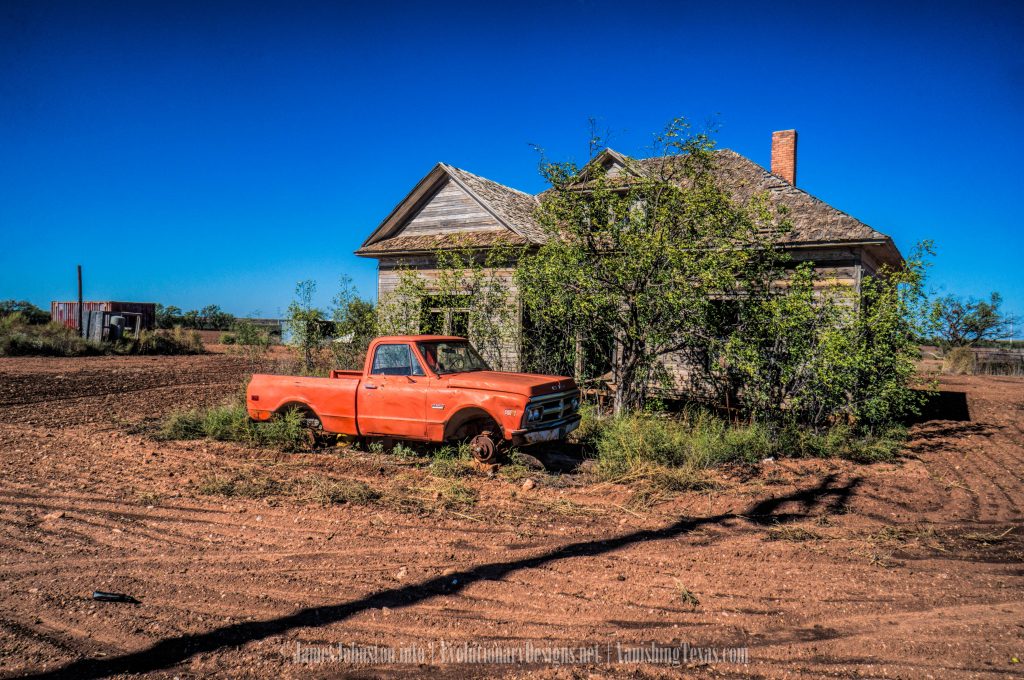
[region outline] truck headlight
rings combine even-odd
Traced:
[[[526,416],[527,422],[534,422],[540,419],[543,413],[543,408],[540,406],[531,406],[526,409]]]
[[[580,400],[578,397],[574,397],[571,401],[571,411],[575,412],[578,408],[580,404]]]

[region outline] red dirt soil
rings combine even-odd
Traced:
[[[535,489],[501,476],[468,478],[480,499],[474,506],[448,511],[431,495],[438,480],[400,458],[343,451],[285,454],[208,441],[162,442],[152,438],[158,422],[170,409],[214,404],[236,393],[246,366],[229,355],[166,358],[0,359],[0,676],[96,677],[145,673],[157,676],[305,677],[356,676],[678,677],[679,669],[659,662],[618,663],[620,648],[746,648],[747,663],[682,659],[684,674],[702,677],[1021,677],[1024,652],[1024,587],[1022,514],[1024,461],[1024,378],[946,377],[941,389],[965,393],[970,421],[935,420],[914,427],[904,460],[896,464],[858,465],[841,461],[767,461],[756,471],[721,472],[716,491],[680,494],[652,506],[631,504],[631,488],[598,483],[586,475],[535,475]],[[298,483],[311,475],[362,480],[384,495],[377,503],[323,506],[304,497],[228,498],[201,494],[204,479],[240,471]],[[485,665],[454,662],[437,656],[441,645],[598,648],[596,662]],[[296,645],[419,646],[436,657],[407,663],[295,662]],[[104,603],[89,599],[93,589],[129,593],[142,604]],[[388,501],[402,497],[421,495],[415,504]]]

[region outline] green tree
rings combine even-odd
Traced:
[[[193,329],[198,329],[202,327],[199,310],[190,310],[183,313],[178,319],[183,327]]]
[[[181,323],[182,311],[180,308],[172,305],[166,306],[158,303],[155,310],[156,324],[158,328],[169,329]]]
[[[1016,319],[1012,316],[1001,312],[1002,299],[999,293],[993,291],[987,301],[950,295],[937,298],[932,304],[932,309],[936,319],[936,331],[939,342],[944,348],[965,347],[972,346],[980,342],[1007,339]]]
[[[377,333],[376,311],[372,303],[360,297],[349,276],[341,275],[338,292],[332,301],[331,316],[334,322],[334,337],[331,345],[335,366],[340,369],[357,370],[362,368],[368,346]]]
[[[579,334],[607,335],[614,341],[613,361],[614,408],[617,413],[643,407],[652,381],[666,379],[661,361],[682,350],[707,355],[708,345],[721,342],[712,320],[721,315],[723,303],[764,288],[776,277],[783,259],[775,244],[785,225],[763,195],[742,206],[718,185],[714,171],[713,142],[708,133],[693,133],[685,119],[676,119],[656,138],[655,151],[660,158],[641,164],[627,160],[625,168],[612,178],[598,163],[580,168],[571,163],[541,162],[541,173],[551,186],[536,214],[548,238],[535,255],[524,258],[516,272],[524,305],[533,322]]]
[[[296,352],[300,361],[301,370],[307,375],[323,372],[320,359],[321,350],[328,335],[329,322],[324,311],[314,306],[313,300],[317,286],[316,281],[305,280],[296,283],[295,298],[287,308],[286,325],[290,338],[288,343]]]
[[[29,324],[47,324],[50,320],[50,314],[30,302],[24,300],[20,301],[11,299],[0,301],[0,319],[16,313],[20,313],[23,320]]]
[[[230,329],[234,321],[234,316],[229,313],[225,312],[217,305],[208,305],[199,312],[202,327],[209,330],[225,330]]]

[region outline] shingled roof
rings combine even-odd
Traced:
[[[723,149],[714,151],[715,174],[719,177],[720,185],[728,190],[739,203],[746,203],[756,194],[766,192],[777,207],[784,206],[788,209],[786,217],[792,224],[792,229],[780,240],[785,243],[889,242],[889,237],[771,173],[749,159],[731,150]],[[651,171],[666,159],[650,158],[635,161],[635,166],[642,171]]]
[[[388,253],[430,252],[445,247],[487,247],[500,243],[521,244],[542,243],[546,235],[532,215],[544,194],[532,195],[440,162],[379,226],[356,253],[372,257]],[[901,259],[891,238],[789,183],[736,152],[724,149],[714,151],[715,171],[724,185],[738,201],[745,203],[756,194],[766,192],[777,206],[786,208],[792,228],[780,241],[788,245],[838,245],[846,243],[868,243],[882,246],[896,262]],[[454,234],[402,236],[401,225],[429,197],[431,189],[445,177],[451,178],[507,228],[508,232],[458,232]],[[642,173],[655,171],[666,158],[631,159],[608,149],[591,162],[627,163],[629,170]]]

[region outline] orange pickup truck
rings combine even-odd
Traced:
[[[494,461],[503,442],[518,446],[563,439],[579,425],[580,392],[574,380],[567,377],[492,371],[468,341],[459,337],[421,335],[380,337],[371,342],[363,371],[334,371],[326,378],[255,374],[247,387],[247,406],[250,417],[261,422],[289,409],[301,409],[312,427],[336,434],[438,442],[470,441],[474,456],[483,463]]]

